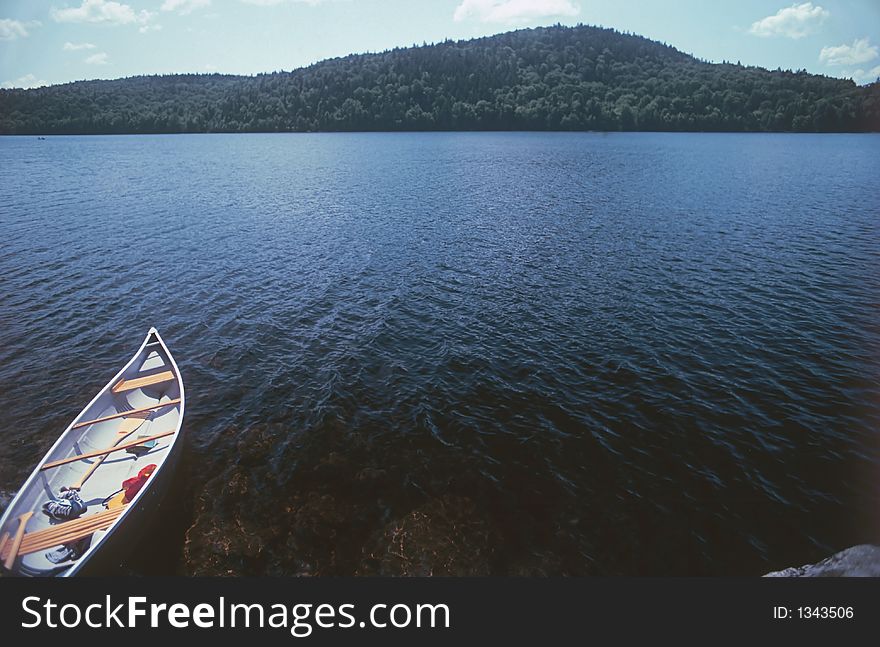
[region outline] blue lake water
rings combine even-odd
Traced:
[[[755,574],[823,558],[830,552],[878,538],[880,386],[880,135],[578,134],[478,134],[358,134],[0,138],[0,407],[0,490],[14,491],[70,420],[134,352],[151,324],[159,328],[181,367],[188,394],[185,454],[161,524],[149,531],[128,572],[210,574]]]

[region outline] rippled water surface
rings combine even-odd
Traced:
[[[328,135],[0,138],[0,398],[0,488],[13,492],[71,419],[134,352],[151,324],[160,329],[181,367],[188,393],[185,453],[163,515],[126,568],[133,573],[244,574],[752,574],[823,558],[831,551],[877,538],[880,395],[880,136],[652,134],[328,134]]]

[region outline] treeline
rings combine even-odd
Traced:
[[[665,44],[603,28],[558,26],[517,31],[475,40],[442,43],[328,60],[303,69],[246,77],[213,74],[134,77],[112,81],[84,81],[37,89],[0,91],[0,134],[14,134],[450,130],[545,130],[772,131],[820,132],[880,130],[880,82],[862,88],[850,81],[798,72],[702,62]]]

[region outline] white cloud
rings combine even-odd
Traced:
[[[275,6],[287,2],[303,3],[312,6],[316,6],[329,0],[241,0],[242,3],[247,4],[266,7]]]
[[[17,20],[7,19],[0,19],[0,40],[13,40],[17,38],[23,38],[29,35],[25,24]]]
[[[139,30],[140,33],[147,33],[153,31],[161,31],[163,27],[159,24],[153,23],[149,23],[151,24],[146,24],[140,27]]]
[[[572,16],[580,14],[580,8],[568,0],[462,0],[455,10],[453,17],[455,21],[460,22],[473,18],[482,22],[509,23],[518,23],[551,17]]]
[[[104,52],[100,52],[86,58],[84,62],[91,65],[104,65],[108,64],[108,54]]]
[[[820,53],[820,61],[829,65],[858,65],[872,61],[880,56],[880,51],[877,46],[870,45],[868,38],[854,40],[852,45],[828,46],[823,48]]]
[[[37,77],[32,74],[28,74],[13,81],[4,81],[0,86],[5,89],[18,88],[27,89],[40,87],[50,85],[46,80],[38,80]]]
[[[184,15],[188,14],[197,9],[206,7],[211,4],[211,0],[165,0],[161,7],[161,11],[168,12],[174,11],[180,14]]]
[[[83,43],[77,44],[67,41],[69,42],[65,42],[62,49],[65,51],[75,51],[96,49],[96,45],[89,43]]]
[[[880,65],[878,65],[869,70],[858,69],[854,71],[841,73],[846,78],[850,78],[858,84],[863,85],[872,83],[880,79]]]
[[[765,37],[774,36],[783,36],[795,39],[801,38],[815,32],[822,23],[830,16],[830,12],[818,5],[814,5],[810,2],[798,3],[778,11],[775,15],[769,16],[755,22],[751,25],[750,32],[754,35]]]
[[[51,17],[57,22],[70,23],[103,23],[120,25],[127,24],[145,24],[152,18],[153,14],[147,10],[135,11],[131,6],[110,0],[82,0],[82,4],[78,7],[58,9],[52,8],[50,12]]]

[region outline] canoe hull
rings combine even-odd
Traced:
[[[148,530],[168,492],[182,449],[182,427],[185,403],[184,384],[176,363],[158,332],[152,327],[137,352],[70,424],[32,472],[0,520],[0,563],[3,575],[24,576],[64,576],[113,573]],[[69,490],[78,492],[86,510],[65,520],[63,508]],[[126,489],[125,506],[109,512],[101,504]],[[72,552],[85,541],[86,549],[78,558]]]

